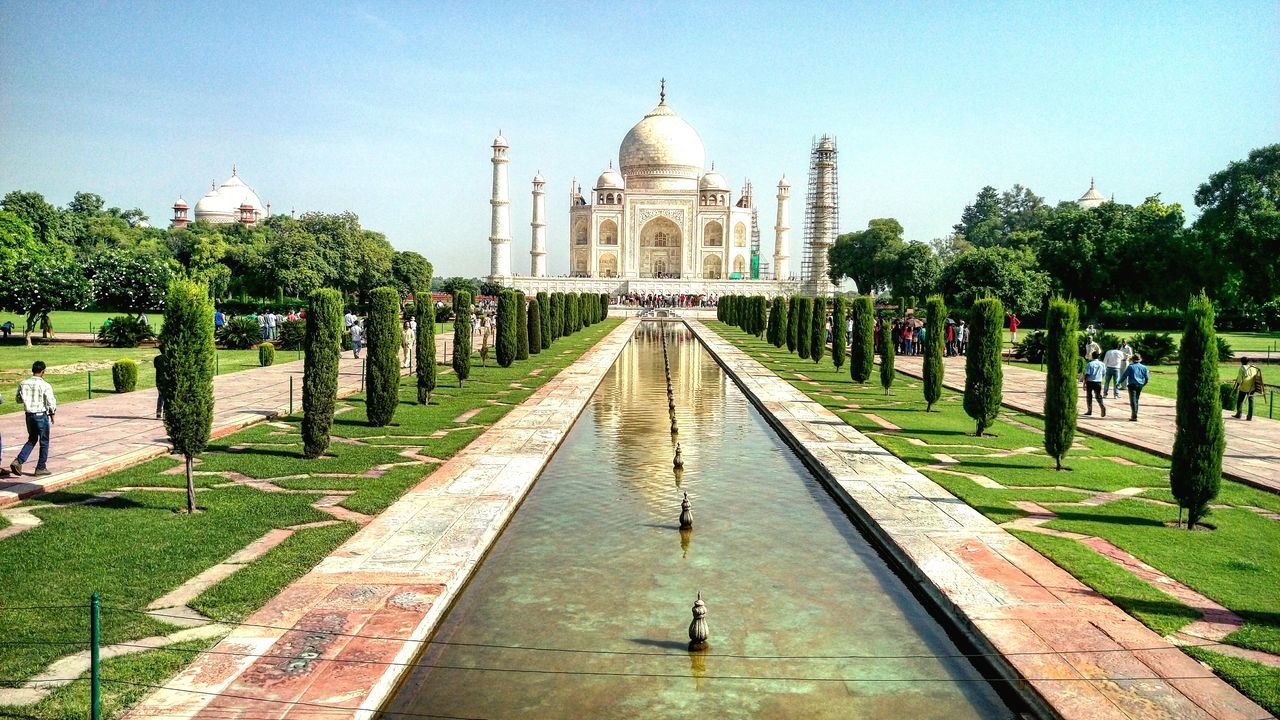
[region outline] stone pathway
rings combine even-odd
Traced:
[[[1008,672],[1021,677],[1056,716],[1069,719],[1203,718],[1253,720],[1268,714],[1206,668],[978,512],[850,426],[824,407],[698,322],[690,320],[688,324],[762,412],[770,414],[784,436],[887,551],[960,628],[966,628],[978,646],[1002,653]]]
[[[1106,418],[1084,416],[1084,395],[1080,391],[1078,430],[1164,457],[1170,457],[1174,436],[1176,408],[1174,399],[1144,394],[1141,400],[1140,422],[1130,422],[1127,394],[1116,400],[1107,399],[1112,410]],[[1256,414],[1253,422],[1230,419],[1230,413],[1224,411],[1227,443],[1223,463],[1223,474],[1230,478],[1261,489],[1280,493],[1280,420],[1267,420],[1264,405],[1263,418]],[[1038,371],[1004,364],[1003,405],[1036,416],[1043,415],[1045,374]],[[963,391],[964,357],[948,357],[945,362],[944,385],[954,390]],[[916,377],[922,376],[922,358],[918,356],[903,356],[896,359],[895,369]]]
[[[326,720],[368,717],[389,695],[439,621],[551,457],[632,335],[638,320],[628,319],[369,523],[331,555],[238,626],[213,649],[216,654],[204,654],[131,711],[126,719],[249,718],[298,719],[323,714]],[[321,703],[323,709],[298,703]]]

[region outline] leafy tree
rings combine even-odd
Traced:
[[[825,353],[826,335],[825,329],[826,317],[826,300],[822,297],[814,297],[813,302],[811,329],[811,336],[809,348],[811,358],[817,363],[821,361]]]
[[[370,305],[365,333],[367,349],[365,368],[366,412],[369,423],[376,427],[384,427],[392,421],[399,402],[400,366],[399,354],[401,327],[399,315],[399,293],[393,287],[380,287],[370,292]]]
[[[1215,173],[1196,190],[1195,202],[1202,212],[1193,227],[1221,264],[1222,285],[1245,299],[1264,304],[1280,294],[1280,203],[1280,143],[1252,150],[1245,160],[1231,162],[1226,169]]]
[[[527,313],[527,320],[528,352],[533,355],[540,354],[543,348],[542,342],[545,336],[542,327],[542,319],[544,314],[541,304],[546,295],[545,293],[539,293],[530,301]]]
[[[800,297],[797,318],[797,354],[802,359],[810,359],[811,353],[813,310],[813,297]]]
[[[0,277],[0,308],[25,316],[24,336],[27,346],[31,345],[30,333],[46,320],[49,313],[58,310],[79,309],[87,305],[91,297],[91,286],[83,273],[83,268],[74,260],[59,256],[41,254],[20,256],[6,275]]]
[[[1219,388],[1217,347],[1214,326],[1214,307],[1203,292],[1189,300],[1179,354],[1175,436],[1171,459],[1170,485],[1180,509],[1187,510],[1187,529],[1192,529],[1209,511],[1209,504],[1217,495],[1220,487],[1225,439]]]
[[[898,255],[891,284],[896,293],[917,297],[923,296],[936,290],[941,274],[941,265],[929,244],[918,242],[908,242]]]
[[[48,247],[59,242],[60,213],[54,206],[48,203],[40,193],[19,191],[15,190],[6,194],[0,204],[0,208],[15,215],[30,227],[36,240],[42,245]]]
[[[864,384],[868,382],[874,369],[874,302],[871,295],[859,295],[853,299],[850,309],[850,314],[852,321],[852,330],[850,354],[850,366],[851,378],[855,383]]]
[[[879,352],[881,359],[879,373],[881,384],[885,394],[888,395],[894,379],[895,347],[892,337],[892,333],[885,331],[881,331]]]
[[[1044,439],[1046,452],[1055,459],[1056,469],[1061,470],[1063,461],[1072,445],[1077,421],[1077,376],[1079,352],[1076,340],[1079,332],[1077,307],[1073,302],[1057,297],[1050,301],[1046,318],[1047,333],[1045,359],[1047,364],[1046,389],[1044,408]]]
[[[16,214],[6,211],[0,211],[0,278],[4,278],[16,268],[19,258],[29,258],[44,254],[44,248],[38,244],[30,226]]]
[[[161,383],[159,391],[164,399],[164,424],[175,453],[184,455],[187,489],[187,512],[195,513],[195,492],[192,472],[194,457],[205,449],[210,438],[213,412],[213,380],[215,356],[213,310],[206,288],[187,280],[175,280],[170,286],[166,304],[166,322],[161,329],[160,346],[165,371],[157,378]]]
[[[516,337],[516,360],[528,360],[530,353],[530,343],[528,331],[529,324],[528,313],[528,305],[525,293],[521,291],[515,291],[516,320],[514,329]]]
[[[553,292],[550,296],[550,306],[549,310],[550,326],[550,336],[552,340],[558,339],[563,333],[563,303],[562,294],[558,292]]]
[[[980,190],[974,202],[963,209],[960,222],[954,226],[954,232],[976,247],[989,247],[999,245],[1002,226],[1000,198],[997,189],[989,185]]]
[[[434,266],[424,257],[418,253],[410,251],[397,251],[392,255],[391,272],[396,287],[403,296],[420,288],[430,288]]]
[[[448,277],[439,279],[438,290],[456,296],[457,291],[465,290],[473,297],[480,295],[480,287],[478,281],[470,278],[456,277]]]
[[[567,293],[563,296],[566,307],[565,309],[566,327],[566,335],[575,333],[580,329],[579,308],[577,293]]]
[[[998,415],[1001,403],[1003,373],[1001,363],[1002,335],[1005,315],[1004,307],[998,298],[986,297],[976,301],[971,311],[970,337],[966,359],[966,377],[963,404],[965,412],[976,421],[976,435],[981,436],[986,428],[993,424]]]
[[[942,397],[944,374],[943,360],[945,353],[945,320],[948,313],[943,298],[935,295],[928,298],[926,302],[926,328],[923,365],[923,392],[926,403],[926,412],[932,411],[932,406]]]
[[[495,297],[499,295],[504,286],[500,283],[488,280],[479,281],[480,295],[485,296]]]
[[[872,294],[889,286],[898,272],[899,257],[906,245],[901,224],[893,218],[870,219],[867,230],[848,233],[838,236],[835,243],[829,250],[830,276],[833,282],[838,282],[844,277],[849,277],[854,281],[859,291]]]
[[[498,365],[505,368],[510,366],[515,359],[517,347],[516,330],[517,315],[516,300],[514,292],[510,290],[504,290],[498,295],[497,314],[496,353]]]
[[[458,378],[460,388],[469,376],[472,339],[471,324],[471,295],[465,290],[457,290],[453,296],[454,314],[455,312],[452,364],[455,373]]]
[[[767,323],[767,340],[776,347],[780,348],[785,342],[783,335],[783,324],[786,311],[783,296],[779,295],[773,298],[771,302],[770,311]]]
[[[419,406],[429,404],[431,392],[436,388],[437,380],[435,333],[435,316],[431,293],[424,285],[414,290],[414,314],[418,329],[416,337],[415,354],[417,358],[417,398]]]
[[[132,312],[162,309],[168,286],[174,274],[174,262],[148,253],[114,249],[98,252],[87,264],[86,273],[93,286],[94,296],[99,306]]]
[[[845,362],[848,338],[847,333],[847,312],[848,302],[844,297],[838,296],[833,300],[832,321],[832,361],[838,373]]]
[[[606,293],[600,293],[600,310],[599,317],[602,321],[608,318],[610,296]]]
[[[799,312],[800,305],[799,296],[794,296],[789,297],[788,318],[786,329],[786,344],[789,352],[796,352],[798,344]]]
[[[1015,313],[1028,314],[1039,310],[1049,290],[1049,280],[1046,274],[1036,269],[1035,256],[1028,250],[1017,250],[1001,247],[980,247],[955,258],[943,272],[941,288],[948,304],[953,307],[971,307],[982,297],[993,296]]]
[[[306,319],[304,374],[302,393],[303,415],[301,426],[304,458],[316,458],[323,454],[329,445],[331,428],[336,404],[343,329],[343,302],[338,292],[331,289],[321,289],[311,292]]]
[[[548,293],[544,292],[537,293],[538,309],[541,314],[540,321],[541,336],[540,343],[541,349],[549,349],[553,338],[551,324],[551,312],[550,297]]]

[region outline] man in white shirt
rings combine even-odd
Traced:
[[[277,317],[276,312],[272,311],[267,313],[266,317],[267,339],[271,340],[275,340],[277,336]]]
[[[33,364],[31,377],[25,379],[18,385],[16,399],[24,408],[28,439],[10,466],[11,473],[21,475],[23,465],[38,442],[39,452],[35,476],[45,476],[52,473],[46,468],[49,449],[50,427],[53,422],[57,407],[53,389],[43,377],[46,367],[44,361],[37,361]]]
[[[1121,338],[1119,348],[1122,354],[1122,358],[1119,369],[1119,386],[1117,387],[1115,397],[1118,398],[1119,391],[1125,389],[1125,383],[1126,371],[1135,353],[1125,338]]]
[[[1119,380],[1125,356],[1119,345],[1107,351],[1103,357],[1103,363],[1105,367],[1105,377],[1102,394],[1105,398],[1110,387],[1114,398],[1118,398],[1119,386]]]
[[[348,311],[344,316],[345,327],[348,332],[356,321],[356,316],[352,312]]]

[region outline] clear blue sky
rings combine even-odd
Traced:
[[[772,250],[772,188],[784,172],[795,184],[793,256],[799,251],[808,147],[813,134],[834,133],[840,142],[841,230],[862,228],[870,217],[898,217],[913,240],[944,236],[980,186],[1023,183],[1053,202],[1080,196],[1094,175],[1102,192],[1133,204],[1156,192],[1194,212],[1193,191],[1211,172],[1280,137],[1280,3],[804,3],[269,3],[49,3],[0,1],[0,191],[34,189],[61,206],[78,190],[98,192],[112,205],[141,207],[161,226],[179,193],[192,203],[237,163],[242,177],[278,212],[352,209],[367,227],[385,232],[396,247],[425,253],[442,275],[487,273],[491,139],[500,127],[511,144],[513,266],[528,271],[530,179],[539,169],[548,179],[550,271],[567,271],[567,189],[574,174],[588,186],[615,155],[622,137],[657,101],[658,78],[667,77],[669,103],[700,132],[708,154],[736,188],[748,176],[756,183],[765,249]]]

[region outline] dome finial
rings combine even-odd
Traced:
[[[660,79],[660,105],[665,105],[665,78]]]
[[[233,177],[237,175],[237,166],[234,162],[233,165]]]

